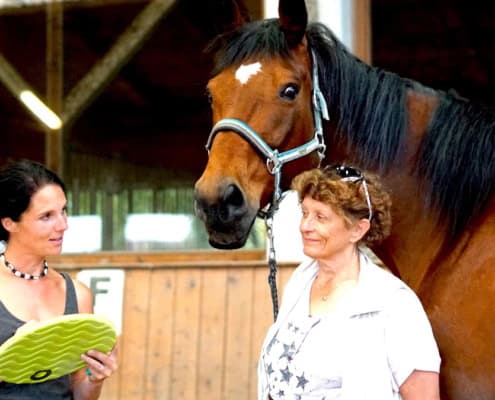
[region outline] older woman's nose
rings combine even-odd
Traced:
[[[307,216],[303,216],[301,219],[300,226],[300,230],[303,231],[311,230],[313,227],[313,220],[308,214]]]

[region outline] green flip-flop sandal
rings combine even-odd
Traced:
[[[79,356],[91,349],[106,353],[114,347],[117,337],[115,329],[111,321],[104,317],[92,314],[70,314],[39,322],[29,323],[17,330],[16,334],[3,343],[0,347],[0,380],[13,383],[37,383],[57,378],[75,371],[84,367],[85,363]]]

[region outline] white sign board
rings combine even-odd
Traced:
[[[123,298],[124,290],[124,282],[125,274],[124,270],[118,269],[86,269],[78,272],[77,279],[87,285],[93,293],[94,303],[94,313],[106,317],[112,321],[119,336],[122,331]]]

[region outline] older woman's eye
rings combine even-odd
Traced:
[[[326,215],[320,214],[318,214],[317,217],[318,220],[321,221],[326,221],[328,219]]]

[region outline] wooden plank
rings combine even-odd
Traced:
[[[174,312],[175,316],[175,327],[173,341],[173,366],[171,382],[171,390],[168,399],[173,400],[177,399],[186,400],[197,400],[197,394],[196,388],[198,376],[198,364],[199,321],[201,273],[199,268],[194,269],[181,269],[177,270],[177,287]]]
[[[250,377],[254,374],[251,361],[251,326],[255,317],[257,316],[253,315],[253,302],[255,301],[253,297],[254,274],[252,268],[242,268],[228,269],[227,282],[227,297],[226,302],[227,312],[225,362],[223,396],[218,398],[227,400],[231,399],[242,400],[246,400],[254,398],[249,396]]]
[[[148,358],[146,368],[144,400],[169,399],[168,395],[171,391],[171,375],[174,368],[172,357],[173,353],[173,339],[175,327],[175,314],[174,314],[176,291],[176,270],[171,269],[169,270],[157,270],[152,272],[152,277],[150,289],[150,306],[148,344],[147,352]]]
[[[122,353],[122,349],[121,344],[122,339],[120,336],[118,339],[118,345],[117,343],[119,354],[118,352],[119,362],[119,369],[109,378],[105,381],[102,390],[99,400],[120,400],[120,389],[122,381],[122,376],[123,374],[121,366],[124,364],[121,361]]]
[[[48,261],[52,265],[61,267],[65,269],[78,268],[90,268],[99,267],[110,268],[114,267],[119,268],[152,268],[160,266],[173,266],[171,267],[183,266],[192,267],[206,265],[216,265],[223,267],[229,264],[237,266],[239,261],[244,262],[250,261],[262,268],[266,268],[266,261],[264,261],[265,252],[260,250],[239,250],[233,251],[205,250],[207,251],[155,252],[123,252],[111,251],[95,253],[65,254],[49,257]],[[108,208],[112,207],[111,196],[107,195],[104,202],[104,207]],[[106,224],[111,225],[112,222],[110,218]],[[105,211],[105,216],[109,213]]]
[[[253,399],[257,398],[257,366],[261,349],[262,343],[266,335],[268,329],[273,322],[273,316],[271,296],[267,278],[268,276],[268,266],[264,269],[256,269],[253,271],[254,275],[253,292],[253,318],[251,326],[251,333],[252,339],[250,351],[250,359],[249,366],[250,370],[249,381],[249,399]]]
[[[201,276],[200,328],[198,355],[198,374],[196,398],[202,400],[218,400],[222,398],[222,381],[224,370],[224,365],[226,321],[225,309],[226,307],[226,291],[227,273],[225,269],[201,269]]]
[[[102,249],[105,250],[113,248],[113,218],[114,214],[113,209],[113,194],[109,192],[105,192],[103,202],[103,219],[102,224],[103,228],[102,237],[103,238]]]
[[[119,393],[119,399],[124,400],[137,400],[145,398],[143,389],[146,384],[146,366],[148,362],[148,355],[146,351],[148,347],[149,334],[150,293],[151,271],[147,270],[132,270],[126,272],[125,285],[124,312],[123,331],[122,336],[120,357],[122,378]]]

